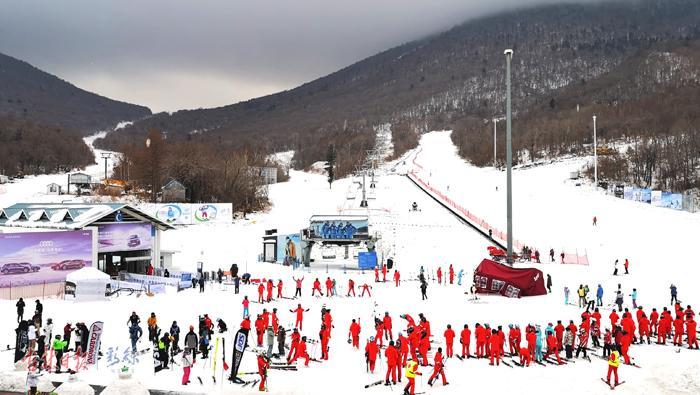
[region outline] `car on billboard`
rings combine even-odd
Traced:
[[[37,272],[40,270],[40,266],[29,264],[31,263],[24,262],[20,263],[11,263],[5,264],[0,267],[0,273],[4,275],[11,274],[21,274],[33,272]]]
[[[141,243],[140,239],[138,235],[132,235],[128,237],[128,239],[127,243],[128,247],[136,247],[140,245]]]
[[[78,259],[72,260],[64,260],[55,264],[51,265],[51,269],[56,270],[71,270],[80,269],[86,266],[85,261]]]

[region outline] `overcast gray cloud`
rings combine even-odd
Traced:
[[[465,20],[517,6],[536,4],[584,1],[580,0],[62,0],[0,0],[0,52],[19,58],[88,90],[114,98],[150,106],[154,111],[219,106],[291,88],[329,73],[390,47],[447,29]]]

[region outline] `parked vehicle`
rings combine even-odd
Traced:
[[[51,265],[51,269],[56,270],[71,270],[78,269],[82,268],[86,266],[85,261],[77,259],[75,260],[64,260],[55,264]]]
[[[138,235],[131,235],[130,237],[129,235],[128,241],[127,243],[128,247],[136,247],[140,245],[141,244],[140,239]]]
[[[5,264],[0,267],[0,273],[4,275],[11,274],[21,274],[33,272],[37,272],[40,270],[40,266],[29,264],[31,263],[24,262],[20,263],[11,263]]]

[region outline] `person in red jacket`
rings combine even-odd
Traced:
[[[383,334],[384,330],[383,321],[378,318],[375,318],[375,328],[376,332],[375,335],[375,339],[378,339],[378,345],[381,349],[383,346]]]
[[[501,339],[499,334],[497,330],[493,329],[491,333],[491,337],[489,341],[490,343],[490,365],[494,365],[494,358],[498,367],[500,365],[501,353]]]
[[[412,327],[407,330],[408,335],[409,345],[411,356],[412,361],[418,361],[417,355],[417,351],[419,347],[420,341],[420,333],[418,329]]]
[[[442,271],[441,267],[438,267],[437,272],[438,285],[442,283]]]
[[[544,358],[547,359],[551,355],[556,356],[557,362],[560,366],[562,364],[561,357],[560,359],[557,340],[551,332],[548,332],[546,340],[547,346],[547,350],[546,354]]]
[[[298,279],[294,277],[293,278],[293,279],[295,282],[296,287],[295,292],[294,298],[299,297],[301,297],[301,290],[304,277],[302,277]]]
[[[656,336],[658,332],[658,327],[659,315],[656,309],[657,308],[653,308],[649,318],[650,318],[650,328],[652,335]]]
[[[271,325],[273,329],[274,334],[277,334],[279,327],[279,320],[277,314],[277,309],[273,307],[273,311],[271,315]]]
[[[274,284],[272,279],[269,279],[267,283],[267,297],[266,301],[269,302],[271,302],[273,295]]]
[[[556,322],[558,323],[557,324],[554,329],[556,335],[557,345],[557,349],[562,351],[563,347],[563,336],[565,329],[563,325],[560,320]]]
[[[419,344],[419,352],[423,361],[423,366],[427,366],[428,364],[428,351],[430,347],[430,343],[427,335],[424,331],[423,333]]]
[[[591,318],[595,320],[600,324],[602,322],[601,319],[601,313],[600,313],[598,308],[595,308],[594,312],[591,314]]]
[[[325,281],[326,291],[326,296],[329,297],[333,296],[332,290],[333,288],[333,281],[329,278],[331,277],[327,277],[327,280]]]
[[[398,338],[398,342],[397,347],[400,353],[401,364],[400,362],[401,367],[405,367],[407,362],[409,350],[409,341],[407,337],[403,336],[403,332],[399,332]],[[399,374],[399,381],[401,381],[401,377]]]
[[[255,321],[256,339],[256,343],[259,347],[263,345],[264,324],[261,315],[257,315],[257,317]]]
[[[443,348],[439,347],[434,357],[434,363],[433,372],[431,376],[428,381],[428,383],[431,387],[433,384],[433,382],[439,374],[441,377],[443,386],[450,384],[446,380],[444,369],[444,364],[442,354],[442,349]]]
[[[621,345],[621,353],[624,358],[625,364],[631,364],[631,361],[628,352],[629,352],[629,348],[632,342],[632,334],[624,330],[622,332],[622,337],[620,345]]]
[[[395,270],[393,276],[393,277],[395,284],[396,287],[399,287],[400,283],[400,274],[398,270]]]
[[[305,366],[309,365],[310,358],[307,352],[307,339],[305,335],[296,345],[294,351],[295,349],[294,357],[290,360],[288,364],[292,364],[299,358],[305,358]]]
[[[616,309],[613,309],[610,315],[609,316],[611,323],[611,327],[614,328],[615,328],[619,319],[619,317],[617,313],[616,314]]]
[[[264,299],[263,296],[265,288],[263,284],[261,282],[258,287],[258,302],[260,303],[264,303]]]
[[[684,327],[684,321],[682,315],[678,315],[676,319],[673,322],[674,331],[673,344],[675,346],[682,346],[683,341]]]
[[[482,327],[478,322],[475,327],[476,352],[476,357],[481,358],[485,356],[486,329]]]
[[[532,360],[530,352],[528,347],[519,347],[519,358],[520,366],[523,367],[529,367]]]
[[[296,313],[295,329],[296,328],[300,329],[298,330],[303,330],[303,313],[309,311],[309,309],[304,310],[301,305],[302,304],[298,304],[298,307],[294,310],[290,310],[291,313]]]
[[[431,330],[430,323],[425,316],[421,313],[419,314],[420,320],[419,327],[426,333],[428,337],[432,336]]]
[[[287,359],[288,363],[290,363],[291,359],[295,353],[297,346],[301,339],[301,338],[300,334],[296,328],[292,331],[294,332],[291,335],[291,339],[289,355],[288,354]]]
[[[489,324],[485,324],[484,330],[485,338],[485,353],[484,357],[487,357],[491,355],[490,346],[491,342],[490,341],[491,335],[492,337],[491,329],[489,326]]]
[[[386,282],[387,267],[383,263],[382,267],[381,271],[382,271],[383,282]]]
[[[534,328],[530,328],[527,332],[526,337],[527,346],[530,356],[531,356],[535,355],[535,351],[537,339],[537,335],[535,330]]]
[[[249,331],[251,328],[251,322],[249,316],[245,316],[240,325],[241,329],[244,329]]]
[[[279,299],[283,298],[283,283],[281,279],[280,278],[277,284],[277,298]]]
[[[392,319],[387,311],[386,313],[385,311],[385,315],[383,319],[383,324],[384,334],[383,334],[386,339],[391,340],[393,341],[392,324]]]
[[[647,315],[643,313],[639,319],[638,321],[639,327],[639,334],[640,342],[644,343],[644,337],[646,337],[647,344],[650,344],[650,324],[649,319],[645,316]]]
[[[349,297],[352,292],[352,296],[354,297],[356,296],[355,291],[355,284],[353,280],[349,278],[348,283],[348,290],[347,297]]]
[[[269,319],[270,313],[265,309],[263,309],[263,313],[260,315],[262,322],[262,326],[263,330],[267,329],[267,328],[269,325]]]
[[[367,293],[369,298],[370,296],[371,298],[371,291],[370,293],[371,286],[370,286],[366,283],[361,286],[362,290],[361,296],[359,297],[364,297],[365,293]]]
[[[270,365],[269,361],[266,356],[262,353],[257,355],[257,359],[258,373],[260,376],[259,391],[265,391],[267,375],[267,371]]]
[[[375,278],[375,282],[379,282],[379,269],[376,265],[374,269]]]
[[[462,355],[461,353],[462,358],[469,358],[470,356],[470,340],[471,332],[469,329],[467,324],[465,324],[460,334],[460,342],[462,345]]]
[[[327,326],[322,324],[319,334],[321,346],[321,360],[328,360],[329,346],[330,332]]]
[[[387,361],[387,371],[385,379],[385,385],[390,385],[389,381],[390,375],[394,386],[397,382],[397,372],[400,379],[399,353],[392,339],[389,344],[384,353]]]
[[[508,341],[510,355],[517,355],[519,350],[519,340],[517,340],[517,332],[515,328],[512,324],[509,324]]]
[[[455,274],[452,264],[450,264],[449,267],[449,272],[448,270],[449,278],[449,283],[453,285]]]
[[[453,354],[453,341],[456,335],[454,331],[453,329],[452,331],[451,325],[448,324],[444,334],[446,345],[446,357],[448,358],[452,358]]]
[[[686,321],[686,326],[687,340],[689,349],[694,349],[692,348],[698,349],[697,332],[697,327],[696,323],[692,317]]]
[[[371,336],[367,343],[365,348],[365,352],[366,360],[368,364],[370,372],[374,372],[376,361],[377,356],[379,352],[379,348],[375,342],[375,338]]]
[[[359,349],[359,336],[361,331],[361,327],[359,321],[359,317],[357,323],[355,319],[352,319],[352,322],[349,329],[349,333],[348,338],[351,339],[352,347]]]
[[[318,290],[318,293],[321,295],[319,296],[323,296],[323,292],[322,294],[320,279],[316,278],[313,284],[312,292],[312,296],[315,296],[315,294]]]

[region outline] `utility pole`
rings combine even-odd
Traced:
[[[101,155],[105,162],[105,168],[104,172],[105,172],[104,180],[106,181],[108,177],[108,159],[111,158],[112,154],[113,153],[106,152],[102,152]]]
[[[497,123],[498,119],[494,117],[493,121],[494,127],[494,135],[493,139],[494,147],[494,155],[493,164],[494,168],[497,168]]]
[[[593,115],[593,139],[594,161],[594,189],[598,190],[597,189],[598,184],[597,167],[597,140],[596,119],[597,119],[596,115]]]
[[[506,148],[507,194],[507,262],[512,265],[513,261],[513,245],[512,206],[512,121],[511,104],[511,62],[513,54],[513,49],[506,49],[504,53],[506,57],[506,76],[507,96],[506,121],[507,125],[506,136]]]

